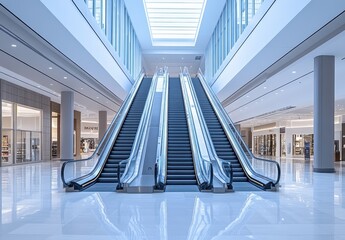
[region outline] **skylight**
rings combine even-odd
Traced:
[[[199,29],[205,6],[207,0],[143,0],[150,30],[151,38],[153,46],[194,46],[198,35]]]

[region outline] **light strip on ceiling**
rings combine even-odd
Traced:
[[[161,46],[168,42],[170,46],[175,44],[179,46],[194,46],[198,35],[201,21],[206,3],[207,0],[143,0],[150,31],[153,46]]]

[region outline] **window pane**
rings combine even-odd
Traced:
[[[30,108],[17,105],[17,129],[23,130],[40,131],[41,131],[41,111],[37,109]]]
[[[2,101],[2,128],[12,129],[13,127],[13,113],[12,108],[13,110],[13,105],[10,103],[9,103]]]
[[[3,128],[2,133],[2,153],[1,158],[3,166],[4,165],[9,164],[13,164],[13,150],[12,146],[13,146],[12,138],[13,134],[13,130],[4,130]]]

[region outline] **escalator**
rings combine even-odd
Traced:
[[[144,78],[133,100],[133,102],[126,116],[123,124],[120,131],[110,152],[107,159],[105,164],[95,184],[87,189],[89,191],[94,191],[109,190],[109,188],[115,189],[115,185],[118,181],[117,171],[118,165],[120,161],[128,159],[130,155],[133,144],[141,118],[152,80],[151,78]],[[121,173],[123,173],[126,165],[121,166]]]
[[[187,122],[181,86],[180,79],[178,78],[170,78],[169,82],[168,99],[168,141],[167,164],[167,178],[166,185],[176,185],[185,186],[185,189],[188,188],[187,185],[192,185],[197,186],[197,182],[195,174],[192,152],[190,142]]]
[[[198,100],[201,109],[210,135],[215,149],[218,157],[226,161],[230,161],[232,166],[233,174],[233,181],[234,185],[241,185],[241,183],[247,183],[248,179],[233,149],[232,145],[228,139],[220,122],[203,88],[199,79],[195,77],[192,81]]]

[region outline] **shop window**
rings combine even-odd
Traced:
[[[13,104],[11,103],[6,102],[2,101],[2,144],[1,163],[4,165],[13,164],[13,143],[12,139],[13,133]]]
[[[41,160],[41,138],[42,134],[41,125],[41,110],[2,101],[2,153],[1,164],[6,165],[17,163],[36,161]]]
[[[59,152],[58,148],[59,148],[58,144],[59,140],[58,142],[59,133],[58,135],[59,129],[59,114],[55,112],[52,112],[51,132],[51,148],[52,146],[51,152],[52,158],[58,158],[59,156]]]
[[[276,154],[276,135],[274,134],[269,134],[267,135],[263,135],[255,136],[254,139],[254,154],[256,154],[262,156],[275,156]]]
[[[17,108],[17,129],[24,130],[37,131],[41,131],[41,111],[37,109],[30,108],[18,105]]]
[[[305,134],[307,135],[299,134],[294,134],[293,137],[293,155],[296,157],[304,157],[305,155],[305,147],[308,146],[309,146],[309,151],[310,155],[313,155],[313,134]]]

